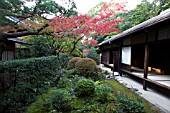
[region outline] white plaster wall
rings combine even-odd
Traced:
[[[122,63],[126,64],[131,65],[131,47],[123,47],[122,50]]]

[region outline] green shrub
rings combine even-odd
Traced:
[[[76,96],[80,97],[84,97],[82,96],[86,97],[91,95],[94,94],[95,90],[95,85],[93,81],[88,79],[82,79],[78,81],[75,87],[75,92]]]
[[[99,85],[96,85],[96,89],[97,101],[99,101],[101,103],[105,103],[109,102],[114,99],[114,97],[111,91],[111,88],[106,85],[107,84],[103,84]]]
[[[75,68],[76,63],[83,58],[78,57],[75,57],[71,59],[70,59],[68,63],[68,69],[72,69]]]
[[[119,105],[117,106],[117,110],[118,112],[131,113],[144,113],[145,112],[144,107],[144,105],[140,102],[133,101],[132,99],[127,97],[128,96],[118,95],[117,100],[118,103],[119,101]]]
[[[59,89],[51,93],[49,100],[46,101],[51,103],[50,104],[53,106],[54,110],[59,111],[70,111],[72,108],[71,104],[72,98],[70,95],[70,94],[67,90],[61,89]]]
[[[78,61],[75,66],[77,70],[80,74],[81,75],[86,76],[84,77],[89,77],[89,76],[97,73],[96,66],[97,68],[97,65],[95,61],[89,58],[83,58],[83,59]]]
[[[90,78],[94,81],[103,80],[105,77],[104,70],[103,72],[101,68],[97,66],[96,69],[96,73],[95,73],[91,75],[90,74]]]
[[[68,77],[61,77],[57,85],[57,87],[62,88],[71,88],[72,84],[72,80],[67,78]]]
[[[73,97],[69,95],[71,94],[66,90],[62,89],[54,89],[50,90],[46,93],[40,96],[39,97],[37,100],[28,107],[26,113],[44,113],[61,112],[70,111],[72,109],[72,105],[71,105]]]
[[[87,58],[91,58],[92,59],[98,64],[99,64],[99,54],[97,54],[96,49],[93,48],[92,51],[89,51],[86,56]]]
[[[66,70],[67,66],[67,65],[69,61],[70,57],[69,58],[68,54],[64,53],[59,53],[59,60],[61,68],[65,68]]]
[[[50,86],[52,81],[56,74],[59,69],[60,66],[58,62],[57,57],[42,57],[40,58],[36,58],[17,60],[9,61],[5,61],[0,63],[0,80],[3,81],[2,88],[4,92],[2,92],[1,96],[0,94],[1,100],[0,106],[4,106],[0,108],[0,112],[11,112],[16,113],[24,111],[26,105],[27,106],[32,102],[33,102],[37,95],[47,91],[47,90]]]
[[[68,78],[74,78],[74,76],[78,74],[76,69],[74,68],[72,69],[70,69],[65,72],[67,73],[65,73]]]

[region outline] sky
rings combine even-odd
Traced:
[[[102,1],[108,2],[111,0],[74,0],[76,4],[78,12],[84,14],[88,12],[88,10],[89,10],[96,5]],[[120,0],[118,1],[123,1],[127,2],[127,9],[130,9],[128,10],[133,9],[137,6],[136,5],[140,4],[141,0]]]

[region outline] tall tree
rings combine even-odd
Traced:
[[[150,2],[146,0],[142,0],[142,2],[138,5],[137,5],[135,9],[131,10],[129,12],[121,13],[120,13],[116,16],[124,18],[123,22],[122,20],[122,24],[119,24],[119,29],[121,29],[123,31],[128,29],[145,21],[153,17],[158,15],[163,11],[169,8],[170,8],[170,1],[168,0],[154,0],[151,2]]]
[[[73,16],[77,14],[75,4],[73,0],[60,0],[60,4],[62,3],[65,5],[64,7],[55,2],[54,0],[1,0],[0,3],[0,12],[1,10],[0,17],[0,57],[2,53],[5,43],[4,43],[7,39],[8,38],[18,37],[32,35],[37,35],[46,34],[51,35],[49,28],[49,24],[48,24],[50,20],[47,18],[49,15],[56,16],[63,16],[68,17]],[[31,3],[31,5],[30,6],[27,4]]]
[[[116,20],[114,19],[118,19],[123,20],[122,16],[121,18],[117,16],[117,14],[126,12],[128,11],[124,9],[126,5],[126,2],[120,2],[118,3],[112,0],[108,3],[104,2],[102,2],[98,4],[94,7],[89,10],[87,14],[91,17],[94,18],[101,14],[101,16],[103,12],[111,11],[112,15],[113,16],[111,16],[106,19],[107,23],[108,21],[106,28],[108,28],[107,26],[110,26],[108,25],[112,23],[109,22]],[[92,37],[100,43],[106,39],[107,38],[111,38],[109,37],[117,34],[121,32],[114,31],[114,30],[111,32],[105,32],[105,34],[101,34],[97,36],[93,35]],[[120,22],[119,22],[115,24],[116,29],[117,27],[118,23],[122,23]],[[105,10],[102,9],[105,8]]]
[[[64,38],[64,45],[68,44],[71,45],[69,50],[70,54],[76,49],[77,45],[85,36],[88,37],[92,36],[93,35],[97,36],[99,35],[103,35],[114,32],[121,32],[117,27],[117,23],[121,22],[123,20],[120,18],[114,18],[116,14],[116,12],[120,11],[124,11],[124,7],[120,4],[112,4],[104,2],[101,5],[100,3],[100,8],[99,13],[95,14],[95,16],[84,15],[80,15],[72,17],[56,17],[52,19],[49,25],[53,28],[55,36],[59,39],[63,40]],[[67,47],[66,45],[65,47]]]
[[[49,18],[48,20],[47,17],[47,16],[51,15],[56,16],[67,16],[67,17],[78,14],[77,13],[76,11],[76,7],[73,1],[72,0],[66,1],[62,1],[65,3],[63,4],[68,4],[68,9],[60,5],[53,0],[23,0],[25,1],[17,0],[1,0],[0,3],[0,12],[1,10],[0,17],[0,26],[1,24],[0,40],[4,40],[8,37],[13,37],[29,35],[36,35],[40,33],[44,28],[48,27]],[[29,2],[27,1],[31,1],[31,6],[27,6]],[[6,31],[6,33],[1,32],[3,31]],[[9,26],[4,26],[7,25]],[[10,27],[10,31],[9,29]]]
[[[87,15],[79,15],[73,16],[75,15],[74,10],[75,5],[70,1],[72,7],[66,10],[64,7],[58,5],[59,9],[64,9],[62,10],[57,10],[58,12],[56,16],[50,20],[46,19],[44,13],[47,14],[47,12],[39,9],[39,5],[44,4],[44,3],[48,4],[49,2],[50,1],[46,2],[46,0],[37,0],[35,5],[34,8],[29,10],[31,12],[31,11],[35,11],[35,13],[29,13],[27,14],[25,18],[21,20],[17,18],[17,21],[15,25],[14,24],[12,29],[8,26],[3,27],[3,30],[8,29],[10,28],[11,32],[0,32],[0,40],[6,41],[6,38],[13,37],[21,36],[34,35],[41,35],[45,34],[46,35],[55,36],[58,42],[60,42],[58,49],[61,51],[68,52],[72,54],[76,48],[78,43],[86,36],[87,37],[92,35],[104,35],[107,33],[116,32],[120,32],[120,31],[117,27],[117,23],[121,22],[123,20],[120,18],[114,18],[117,12],[124,9],[122,5],[117,3],[117,4],[112,5],[109,3],[103,3],[99,14],[94,17],[93,18]],[[21,8],[22,11],[25,8]],[[47,5],[42,5],[45,6]]]

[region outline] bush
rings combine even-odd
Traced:
[[[57,85],[57,87],[62,88],[71,88],[72,86],[72,80],[67,78],[68,77],[61,77]]]
[[[2,91],[0,96],[1,100],[0,106],[0,112],[11,112],[16,113],[24,111],[26,105],[27,106],[32,102],[33,102],[37,95],[47,91],[47,90],[50,86],[53,79],[58,71],[60,66],[58,62],[57,57],[42,57],[40,58],[36,58],[17,60],[9,61],[5,61],[0,63],[0,81],[4,81],[3,82],[1,86],[1,91]]]
[[[111,88],[109,87],[105,84],[100,84],[102,85],[96,85],[96,89],[97,101],[99,101],[101,103],[107,103],[114,99],[114,97],[112,93],[111,92]]]
[[[50,90],[46,93],[40,96],[39,97],[35,102],[30,105],[32,106],[29,106],[26,112],[27,113],[45,113],[60,112],[69,111],[73,108],[72,107],[71,103],[73,98],[67,90],[61,89],[56,89],[52,88],[54,89]]]
[[[67,90],[59,89],[57,90],[52,93],[51,94],[49,100],[46,101],[49,102],[50,100],[50,104],[53,106],[54,110],[59,111],[70,111],[72,109],[71,102],[72,98],[70,94]]]
[[[85,96],[86,97],[91,95],[94,94],[95,90],[95,85],[93,81],[88,79],[83,79],[79,80],[75,87],[75,92],[76,96],[81,97]]]
[[[140,102],[136,102],[132,100],[132,99],[122,95],[118,95],[117,100],[119,103],[118,108],[117,106],[117,110],[118,112],[129,113],[144,113],[145,112],[144,107],[144,105]]]
[[[83,58],[78,57],[75,57],[73,58],[70,60],[69,59],[68,65],[68,69],[72,69],[75,68],[76,63]]]
[[[59,53],[59,59],[61,68],[67,68],[67,65],[69,61],[70,57],[65,53]]]
[[[75,66],[77,70],[80,74],[81,75],[86,76],[84,77],[89,77],[89,76],[97,73],[97,68],[96,70],[97,65],[95,61],[89,58],[83,58],[83,59],[78,61]]]
[[[98,64],[99,64],[99,57],[100,59],[99,54],[97,54],[96,50],[91,50],[93,51],[89,51],[86,56],[87,58],[91,58],[92,59]]]

